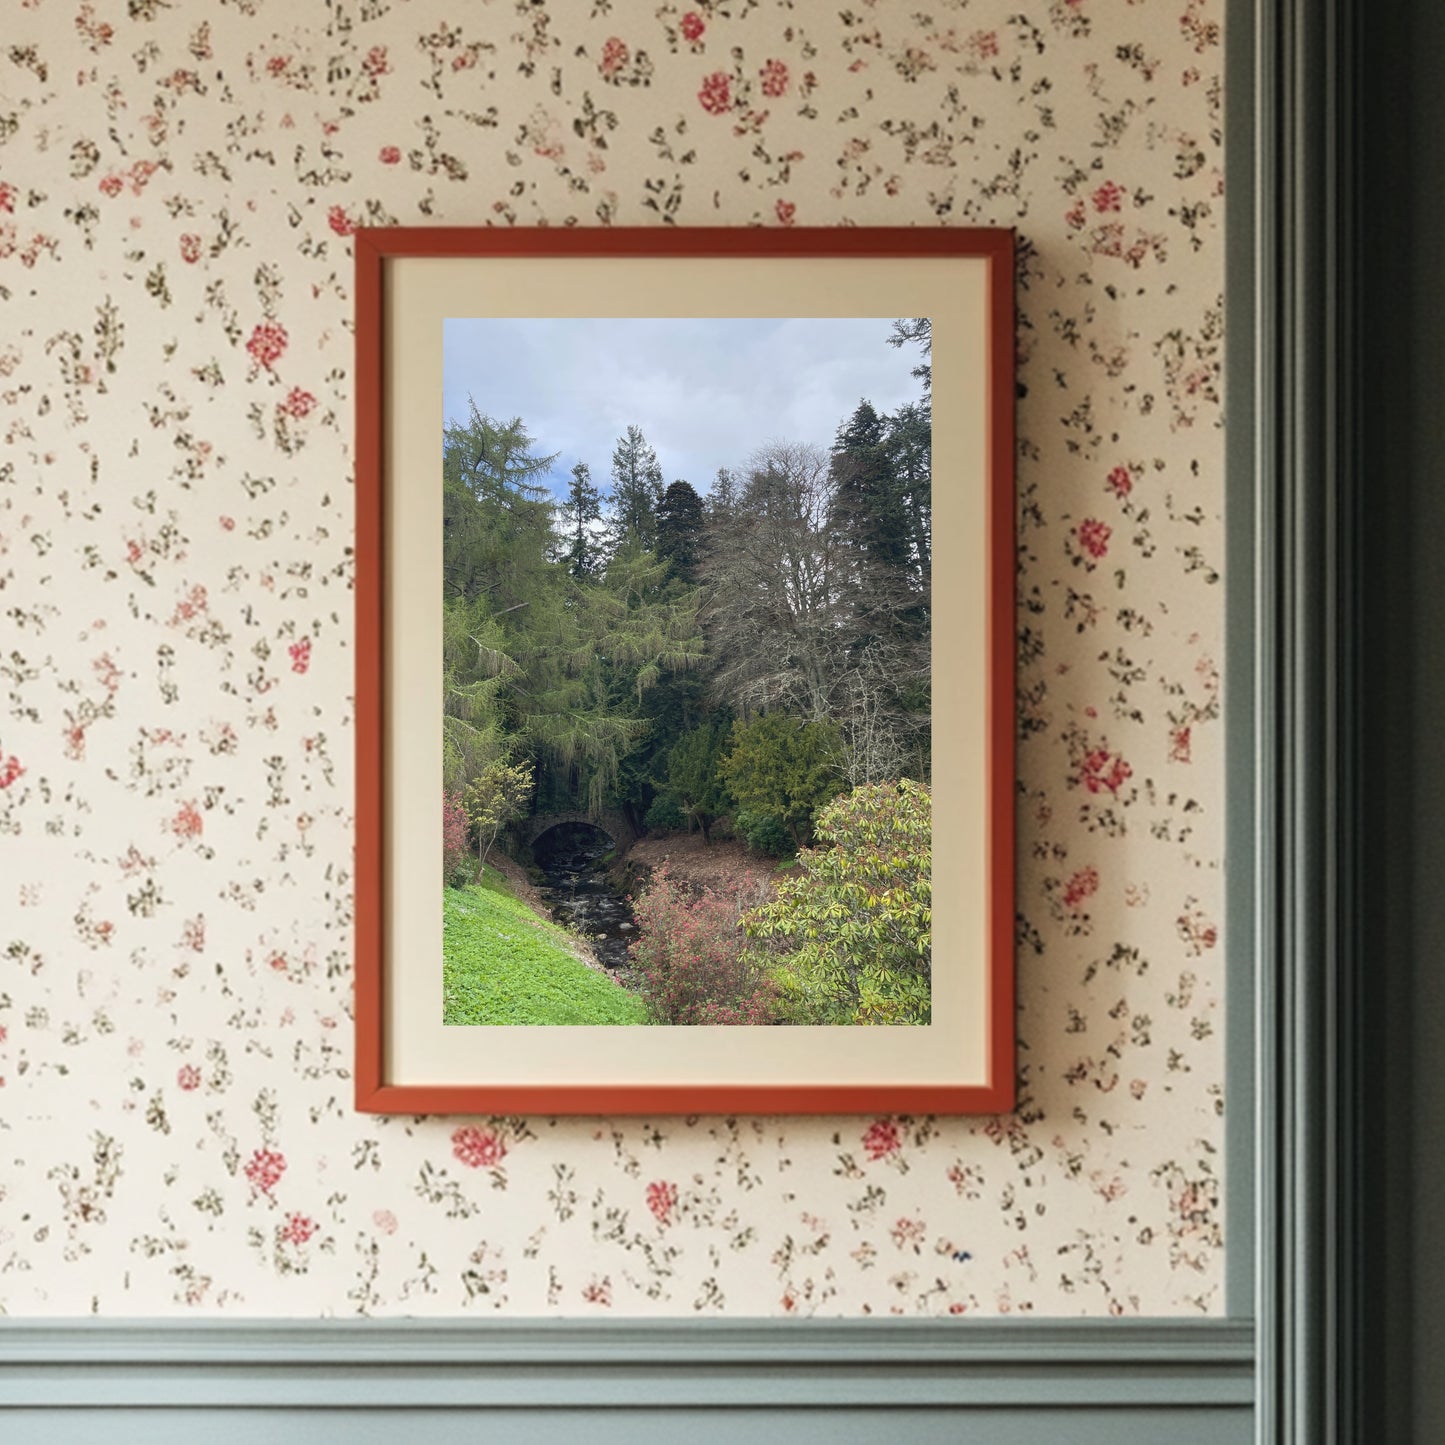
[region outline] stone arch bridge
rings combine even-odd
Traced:
[[[512,827],[511,832],[517,843],[530,851],[543,834],[556,826],[572,823],[586,824],[599,829],[610,836],[618,852],[624,852],[636,842],[639,836],[621,810],[609,809],[593,815],[583,810],[578,810],[536,815],[518,820]]]

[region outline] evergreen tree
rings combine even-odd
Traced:
[[[487,594],[496,609],[526,602],[545,564],[552,541],[552,504],[547,488],[535,479],[547,474],[556,457],[533,454],[534,442],[519,417],[504,423],[484,415],[469,399],[469,421],[448,423],[443,433],[443,583],[445,596],[470,601]]]
[[[931,498],[931,424],[923,406],[903,407],[895,418],[881,416],[864,401],[839,431],[831,463],[836,485],[832,513],[844,555],[851,618],[844,629],[848,642],[848,666],[840,675],[837,705],[852,781],[873,783],[904,775],[928,777],[930,745],[930,622],[929,589]]]
[[[841,789],[839,737],[832,722],[805,722],[796,716],[774,711],[747,722],[735,721],[728,738],[728,751],[718,761],[718,770],[740,809],[777,819],[788,831],[796,848],[811,841],[813,818]]]
[[[569,573],[574,578],[581,578],[592,574],[601,563],[603,552],[601,540],[594,528],[602,516],[603,493],[591,482],[589,468],[585,462],[578,462],[572,470],[572,479],[565,502],[561,506],[563,534],[567,541],[565,556]]]
[[[645,548],[652,549],[656,542],[657,509],[662,496],[662,471],[653,448],[647,443],[639,427],[634,424],[628,426],[626,434],[618,440],[612,456],[613,504],[611,523],[611,538],[615,549],[634,537]]]
[[[519,416],[504,422],[483,415],[469,396],[469,419],[465,422],[449,422],[443,431],[443,476],[457,480],[479,500],[509,502],[544,499],[549,494],[546,486],[533,479],[547,475],[558,454],[542,457],[529,453],[534,441]]]
[[[690,823],[696,823],[702,831],[705,844],[710,842],[711,825],[727,810],[731,800],[721,769],[722,758],[731,741],[731,721],[725,714],[708,722],[704,722],[679,736],[667,754],[666,793]]]
[[[702,500],[692,486],[684,480],[676,480],[668,488],[657,509],[657,534],[656,549],[659,556],[671,564],[675,576],[688,583],[696,581],[696,570],[702,556],[705,511]]]
[[[888,344],[896,348],[908,343],[917,343],[926,359],[913,369],[911,374],[923,383],[925,407],[931,406],[931,320],[927,318],[906,318],[894,321],[892,334],[887,338]]]
[[[707,506],[710,519],[726,518],[730,516],[736,504],[737,494],[737,482],[733,473],[728,467],[718,467],[715,480],[707,499]]]
[[[909,558],[909,528],[888,445],[886,423],[868,400],[863,400],[839,430],[833,448],[832,469],[836,484],[834,520],[862,569],[873,574],[906,570]],[[863,584],[876,586],[881,579],[877,574]]]
[[[909,403],[902,406],[887,420],[885,445],[895,491],[906,527],[911,564],[916,584],[926,593],[931,585],[931,415],[926,404]]]

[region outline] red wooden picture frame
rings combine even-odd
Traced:
[[[355,1103],[358,1110],[377,1113],[619,1115],[938,1113],[983,1114],[1009,1111],[1015,1102],[1014,863],[1015,724],[1014,235],[1004,228],[825,228],[666,228],[399,228],[358,230],[354,236],[356,292],[356,622]],[[387,1078],[387,895],[385,781],[387,539],[384,534],[388,266],[412,258],[553,258],[563,267],[570,258],[748,257],[760,263],[787,258],[970,258],[987,264],[986,657],[986,798],[986,1078],[971,1082],[799,1083],[768,1082],[663,1085],[605,1078],[589,1084],[428,1084]],[[935,412],[947,403],[936,393]]]

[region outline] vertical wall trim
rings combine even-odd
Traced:
[[[1225,997],[1225,1313],[1234,1318],[1253,1316],[1256,1284],[1255,1214],[1256,1076],[1256,874],[1258,861],[1256,775],[1257,708],[1256,467],[1256,211],[1254,189],[1256,139],[1255,106],[1230,99],[1256,94],[1255,0],[1226,0],[1224,169],[1226,178],[1225,339],[1225,692]]]
[[[1260,0],[1256,33],[1256,172],[1258,313],[1256,363],[1258,727],[1256,792],[1259,826],[1256,862],[1258,990],[1258,1437],[1263,1445],[1341,1445],[1359,1438],[1352,1412],[1354,1276],[1345,1247],[1349,1237],[1357,1078],[1352,1051],[1343,1046],[1358,955],[1352,936],[1350,756],[1354,743],[1346,608],[1354,575],[1352,534],[1340,526],[1354,494],[1343,343],[1352,339],[1343,202],[1351,93],[1338,42],[1351,0]]]

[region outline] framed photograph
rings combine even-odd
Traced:
[[[364,1112],[496,1114],[992,1113],[1014,1106],[1014,337],[1012,232],[986,229],[396,229],[357,231],[357,616],[356,1101]]]

